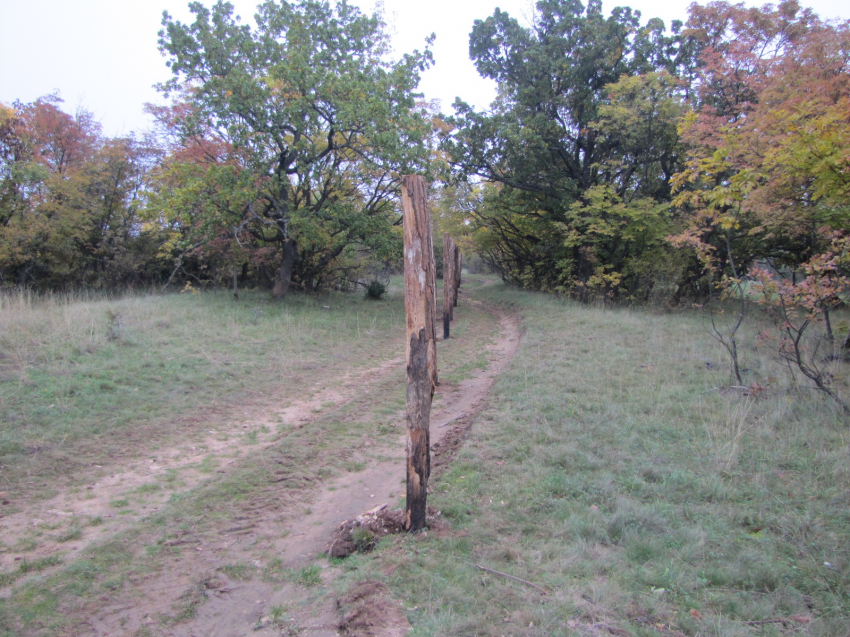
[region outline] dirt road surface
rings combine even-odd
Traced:
[[[399,424],[397,434],[367,441],[348,461],[362,468],[322,479],[321,485],[305,484],[304,499],[281,503],[272,495],[245,503],[237,515],[199,533],[191,529],[165,544],[176,550],[169,566],[133,579],[114,595],[106,595],[79,608],[80,619],[75,636],[164,635],[179,637],[277,636],[291,634],[313,637],[347,635],[404,635],[409,628],[403,612],[379,583],[368,582],[342,600],[316,593],[316,589],[274,574],[299,572],[325,583],[333,576],[326,560],[320,559],[338,525],[382,504],[396,509],[404,495],[405,462],[404,411],[399,409],[383,418]],[[375,418],[368,408],[368,395],[382,393],[388,383],[403,386],[404,359],[396,358],[315,387],[309,396],[276,410],[251,411],[224,430],[210,430],[202,440],[157,451],[155,457],[126,466],[97,466],[85,488],[69,490],[0,519],[0,532],[6,538],[24,537],[33,527],[59,527],[65,520],[95,520],[98,524],[76,525],[72,541],[60,535],[40,542],[35,550],[0,553],[0,567],[8,571],[22,559],[37,559],[61,552],[64,566],[94,546],[133,527],[173,503],[175,494],[188,492],[219,474],[235,471],[257,453],[274,445],[282,428],[309,428],[326,413],[363,403],[362,418]],[[493,382],[515,354],[521,336],[518,318],[490,306],[468,299],[471,310],[490,317],[492,333],[475,335],[486,363],[462,375],[458,381],[446,380],[437,388],[431,418],[432,464],[436,473],[451,460],[478,412],[485,406]],[[121,501],[128,492],[147,499],[121,514]],[[462,341],[452,339],[439,343],[438,356],[459,345]],[[145,490],[155,480],[174,487]],[[348,631],[341,633],[341,615],[347,613]],[[234,441],[239,441],[239,454],[233,455]],[[185,610],[175,615],[176,606]]]

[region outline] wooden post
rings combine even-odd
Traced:
[[[453,286],[454,290],[453,297],[453,304],[456,308],[458,301],[458,291],[460,283],[460,255],[459,248],[453,243],[452,247],[453,249],[453,271],[454,277]]]
[[[454,258],[454,241],[450,236],[449,238],[448,258],[450,262],[450,269],[451,277],[449,283],[449,299],[448,310],[449,320],[453,322],[454,316],[453,307],[454,309],[455,282],[456,274],[454,270],[455,263]]]
[[[428,349],[429,354],[428,363],[431,381],[431,396],[433,396],[436,387],[439,383],[438,376],[436,343],[437,327],[437,299],[436,264],[433,243],[433,235],[430,211],[427,200],[427,190],[424,179],[422,177],[422,206],[427,225],[428,262],[427,283],[430,293],[430,309],[426,316],[427,325],[429,330]]]
[[[407,340],[407,458],[406,529],[411,532],[421,531],[426,523],[426,503],[428,479],[430,474],[430,410],[435,385],[436,349],[434,339],[436,305],[435,284],[435,269],[430,218],[427,202],[425,180],[422,176],[404,175],[402,181],[406,328]]]
[[[444,340],[450,338],[450,327],[452,300],[452,293],[454,282],[454,273],[452,267],[453,263],[451,243],[451,239],[448,233],[443,233],[443,311],[442,315],[443,321],[443,336]]]

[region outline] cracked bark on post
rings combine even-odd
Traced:
[[[436,382],[436,362],[435,321],[436,317],[435,270],[430,218],[427,202],[425,179],[420,176],[405,175],[402,179],[405,290],[407,369],[407,474],[406,529],[411,532],[422,531],[426,522],[426,504],[428,480],[430,473],[430,408]]]

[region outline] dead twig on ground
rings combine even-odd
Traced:
[[[447,426],[463,418],[468,414],[464,413],[463,413],[458,416],[438,426],[438,428],[442,428]]]
[[[474,565],[479,569],[486,572],[497,575],[514,580],[532,587],[540,591],[545,595],[550,594],[545,589],[538,585],[524,579],[501,572],[481,566],[482,565]]]

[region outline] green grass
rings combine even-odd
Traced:
[[[56,476],[75,477],[81,468],[124,454],[142,454],[201,430],[214,427],[239,413],[246,398],[265,395],[273,389],[282,397],[297,396],[318,378],[392,354],[385,337],[403,320],[403,302],[396,294],[377,304],[364,301],[360,295],[333,294],[319,299],[307,295],[290,294],[284,303],[270,303],[267,294],[246,292],[237,304],[228,293],[133,295],[121,298],[65,296],[0,295],[0,461],[6,478],[31,497],[52,495]],[[174,414],[187,414],[204,409],[204,419],[191,418],[173,422]],[[115,338],[110,316],[121,314],[121,332]],[[255,322],[253,308],[261,308]]]
[[[256,573],[257,569],[251,564],[243,562],[239,562],[235,563],[227,564],[218,568],[218,571],[222,572],[232,579],[239,580],[251,580]]]
[[[61,564],[62,560],[57,556],[50,556],[48,557],[31,560],[21,560],[18,566],[17,570],[3,573],[0,573],[0,587],[5,587],[10,585],[23,576],[31,573],[35,573],[56,565]]]
[[[538,635],[611,634],[607,627],[637,635],[773,636],[799,634],[845,637],[850,621],[850,431],[840,411],[814,391],[790,388],[784,371],[768,354],[753,347],[758,324],[747,324],[741,353],[748,380],[768,388],[756,398],[729,391],[728,361],[693,312],[662,315],[640,311],[584,307],[496,286],[481,286],[470,276],[449,341],[440,345],[441,378],[456,383],[482,365],[497,319],[467,300],[472,296],[522,314],[524,334],[517,356],[501,377],[453,465],[432,479],[430,503],[449,528],[417,537],[382,538],[374,552],[299,570],[287,569],[267,538],[259,538],[251,558],[228,556],[217,568],[231,578],[308,585],[316,598],[365,578],[381,579],[402,602],[417,635]],[[401,368],[340,408],[331,406],[305,426],[281,428],[273,445],[247,453],[221,474],[210,455],[197,468],[206,470],[202,484],[171,495],[163,510],[98,543],[67,564],[25,565],[0,577],[13,591],[0,599],[0,634],[73,634],[83,608],[104,596],[134,600],[134,587],[164,573],[189,546],[172,543],[188,534],[204,545],[221,541],[221,530],[244,526],[244,511],[277,505],[299,517],[330,476],[361,470],[403,431],[404,374]],[[134,328],[125,307],[120,338],[101,342],[90,357],[125,351],[122,342],[148,339],[120,364],[136,365],[141,354],[179,352],[173,362],[201,355],[208,370],[221,355],[240,371],[189,394],[171,391],[175,376],[139,392],[166,415],[148,422],[138,455],[187,432],[217,428],[208,421],[169,433],[166,426],[208,402],[246,393],[247,378],[266,389],[280,382],[294,397],[305,383],[397,356],[403,345],[398,290],[376,304],[341,295],[330,302],[295,296],[280,305],[264,305],[256,327],[251,313],[226,298],[179,296],[126,301],[87,300],[99,331],[110,303],[137,303],[135,315],[151,317]],[[138,397],[112,374],[96,380],[116,386],[52,429],[32,415],[0,430],[6,441],[44,439],[41,450],[4,456],[21,476],[31,469],[45,485],[70,468],[61,454],[90,463],[138,440],[119,421],[105,421],[103,434],[90,433],[101,412],[128,410]],[[96,368],[62,358],[86,322],[53,320],[39,344],[5,344],[6,352],[26,351],[32,360],[23,368],[5,353],[1,397],[42,390],[28,383],[34,369],[70,369],[61,382],[77,382],[77,372]],[[204,601],[202,573],[162,622],[168,624],[191,618]],[[134,490],[140,496],[181,485],[178,473],[171,472]],[[149,327],[164,319],[159,331],[180,333],[158,351]],[[73,525],[62,529],[38,527],[55,539],[80,533]],[[549,594],[507,577],[478,569],[477,565],[542,586]],[[218,417],[238,423],[245,413],[236,408]],[[835,384],[843,390],[847,371],[835,365]],[[32,325],[46,310],[34,302]],[[112,504],[120,509],[131,504],[122,494]],[[197,334],[183,324],[183,319],[198,322]],[[175,375],[195,373],[177,364]]]
[[[770,356],[751,347],[757,325],[749,324],[742,362],[753,379],[772,389],[759,399],[717,389],[729,386],[728,364],[717,344],[702,330],[702,317],[690,312],[662,315],[641,311],[584,307],[549,297],[498,288],[481,291],[486,299],[521,311],[526,332],[513,363],[496,384],[490,404],[474,424],[470,439],[447,472],[432,478],[430,505],[440,510],[452,531],[397,539],[374,560],[364,561],[341,575],[347,582],[373,577],[386,581],[408,610],[415,635],[536,635],[589,634],[607,626],[637,635],[675,634],[720,636],[802,634],[846,637],[850,616],[850,429],[836,407],[813,391],[793,391]],[[531,586],[477,569],[478,565],[537,584],[550,593],[545,596]]]

